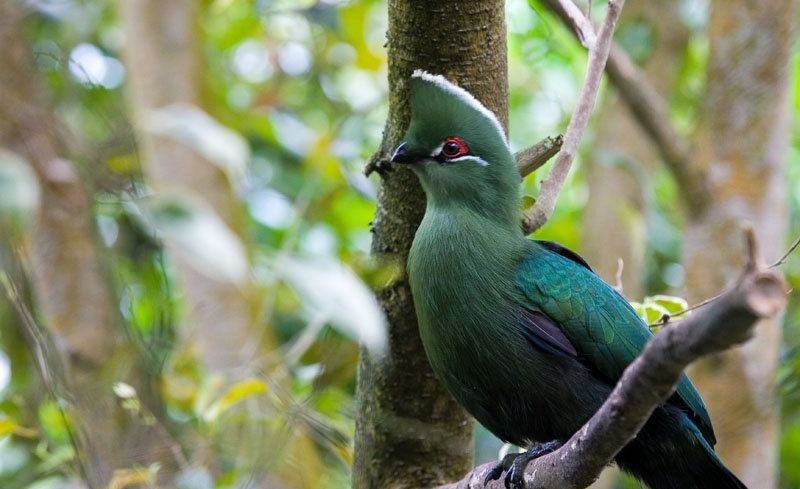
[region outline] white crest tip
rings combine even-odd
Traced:
[[[472,107],[488,119],[494,126],[506,145],[509,146],[509,142],[506,134],[496,115],[466,90],[451,82],[442,75],[435,75],[421,69],[415,69],[412,74],[412,78],[417,78],[433,84],[445,91],[455,96],[463,102]]]

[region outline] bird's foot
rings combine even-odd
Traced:
[[[564,443],[557,440],[532,445],[526,451],[515,458],[510,468],[507,472],[504,481],[506,489],[524,489],[524,472],[529,462],[535,459],[548,454],[558,449]]]
[[[483,482],[484,486],[488,484],[489,482],[497,479],[506,471],[510,469],[515,459],[522,454],[518,453],[510,453],[505,455],[503,459],[497,462],[493,468],[489,472],[485,478]]]
[[[507,489],[524,489],[524,472],[526,467],[529,462],[537,458],[550,453],[558,449],[563,443],[557,439],[546,443],[535,444],[528,448],[526,452],[515,454],[509,454],[504,457],[502,461],[498,462],[487,475],[484,481],[484,485],[493,480],[498,479],[505,472],[504,484]]]

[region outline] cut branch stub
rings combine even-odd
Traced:
[[[520,174],[524,178],[543,166],[548,161],[559,152],[563,144],[564,139],[562,135],[558,135],[554,137],[548,136],[537,143],[514,154],[515,161]]]

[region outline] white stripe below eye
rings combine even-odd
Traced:
[[[463,156],[447,160],[446,159],[447,163],[451,163],[465,161],[472,161],[481,166],[488,166],[489,163],[479,157],[470,155]]]

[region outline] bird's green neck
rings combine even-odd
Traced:
[[[488,225],[501,231],[505,234],[521,236],[520,215],[518,204],[516,200],[485,192],[465,192],[458,196],[444,194],[440,192],[426,192],[427,198],[426,216],[441,217],[446,221],[448,217],[453,219],[458,225],[470,227],[477,223]]]
[[[514,271],[525,251],[527,242],[520,228],[516,209],[507,216],[487,215],[465,206],[443,207],[434,202],[429,202],[425,216],[416,234],[409,258],[409,273],[419,292],[424,290],[429,294],[442,293],[441,301],[460,291],[468,294],[496,286],[500,287],[513,279]],[[453,297],[454,300],[469,300],[468,297]],[[452,287],[455,282],[460,287]]]
[[[464,267],[473,264],[490,265],[494,262],[518,256],[519,251],[525,247],[525,239],[521,229],[517,193],[517,177],[515,173],[514,178],[502,179],[507,181],[493,182],[496,191],[452,192],[449,196],[442,186],[435,189],[425,188],[427,196],[427,205],[424,218],[416,234],[413,247],[418,260],[421,254],[435,254],[437,267]],[[428,180],[422,179],[423,187],[431,184]],[[426,264],[431,260],[423,259]]]

